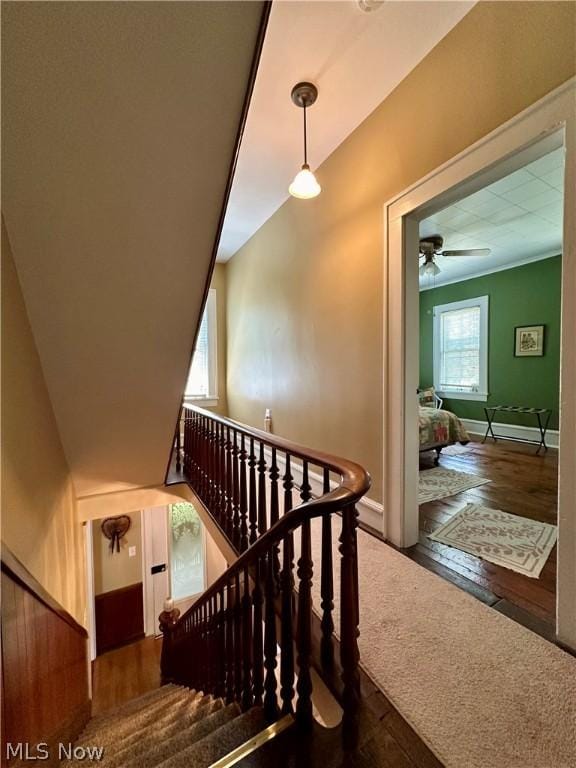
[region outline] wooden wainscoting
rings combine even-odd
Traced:
[[[140,639],[144,637],[143,601],[143,584],[140,582],[132,585],[97,595],[95,599],[96,636],[97,656],[109,650]]]
[[[26,743],[31,747],[44,742],[49,745],[50,759],[42,762],[43,765],[57,765],[58,742],[67,743],[75,739],[82,730],[90,715],[88,652],[87,632],[43,588],[17,559],[3,544],[1,557],[2,619],[2,662],[3,734],[2,765],[17,764],[18,760],[7,761],[7,744]]]

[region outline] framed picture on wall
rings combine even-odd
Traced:
[[[545,325],[534,325],[532,326],[519,326],[515,328],[515,346],[514,355],[518,357],[531,356],[543,356],[544,352],[544,345]]]

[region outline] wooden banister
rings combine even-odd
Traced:
[[[362,467],[344,459],[310,449],[193,406],[184,406],[175,442],[176,460],[186,479],[238,554],[238,558],[178,620],[162,615],[166,633],[161,662],[163,677],[221,695],[246,709],[254,704],[263,705],[266,716],[272,721],[279,713],[290,714],[295,710],[298,723],[305,725],[312,723],[312,581],[320,577],[321,670],[332,671],[334,664],[333,630],[334,568],[340,569],[340,662],[342,673],[341,699],[346,745],[355,743],[359,698],[357,518],[355,504],[369,488],[370,478]],[[322,518],[320,558],[312,556],[312,519]],[[341,524],[339,558],[332,556],[332,530],[335,520]],[[295,542],[299,547],[299,558],[294,563]],[[280,690],[275,673],[280,668]]]

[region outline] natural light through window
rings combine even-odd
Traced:
[[[485,400],[487,396],[488,296],[476,298],[434,307],[434,388],[442,394],[456,398]]]
[[[216,290],[210,289],[207,302],[200,327],[185,392],[186,400],[215,400],[217,396],[216,364],[217,360],[216,317]]]

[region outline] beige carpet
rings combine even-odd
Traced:
[[[557,540],[557,527],[552,525],[478,505],[469,503],[456,513],[446,523],[427,536],[432,540],[448,545],[483,559],[533,578],[538,578]]]
[[[361,664],[447,768],[574,768],[576,764],[576,659],[367,534],[359,530],[360,632]],[[313,541],[315,562],[320,563],[320,522],[315,520]],[[319,574],[314,575],[314,601],[318,611],[320,583]],[[334,531],[334,562],[338,563],[337,540],[338,531]],[[339,608],[337,599],[335,623],[339,626]]]
[[[470,489],[490,482],[490,480],[471,474],[457,471],[440,467],[427,470],[423,470],[419,472],[419,504],[448,497]]]

